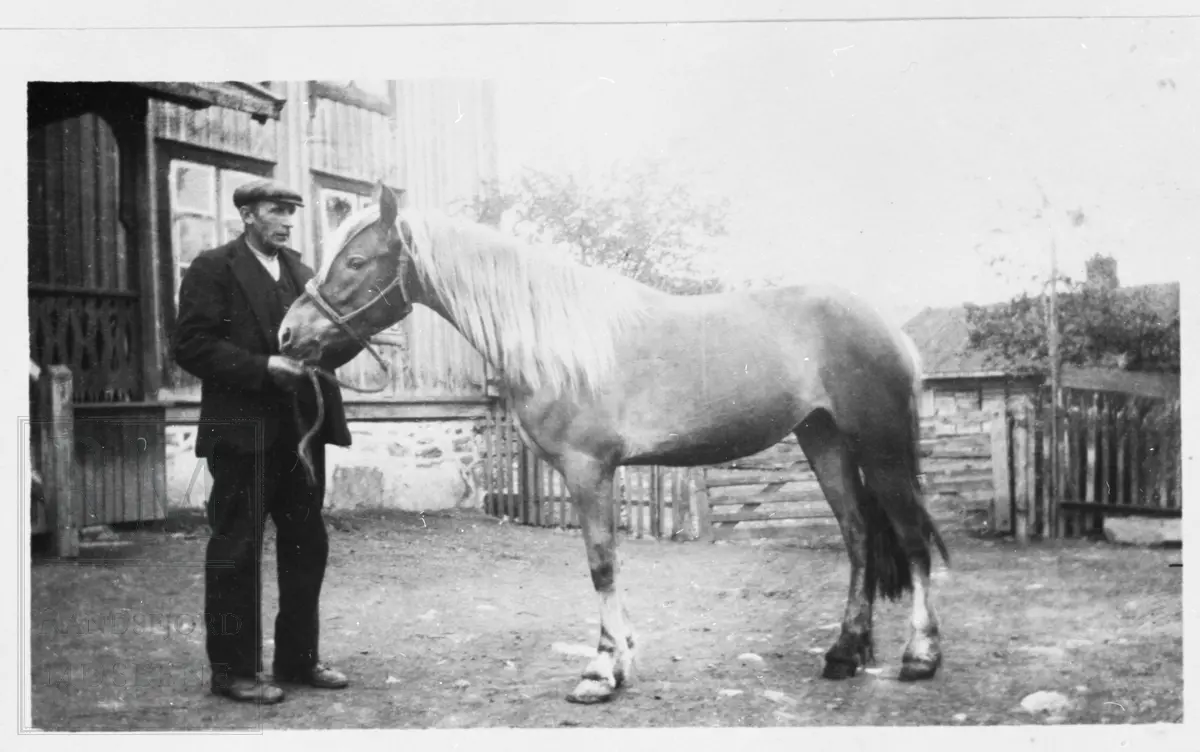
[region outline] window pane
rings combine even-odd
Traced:
[[[215,169],[209,166],[176,160],[172,162],[173,186],[172,207],[173,211],[190,211],[210,215],[214,213],[213,203],[215,191]]]
[[[331,189],[322,189],[321,194],[324,239],[328,237],[347,217],[357,209],[357,202],[358,198],[355,194]]]
[[[226,218],[222,221],[221,226],[222,233],[220,242],[223,244],[232,241],[242,234],[244,228],[244,224],[238,215],[235,215],[233,219]]]
[[[216,221],[210,218],[187,215],[175,217],[175,248],[177,263],[187,265],[201,252],[216,247]]]

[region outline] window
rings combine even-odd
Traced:
[[[318,184],[317,192],[318,196],[319,212],[318,242],[315,251],[315,267],[319,269],[324,261],[324,243],[349,215],[364,208],[374,205],[375,201],[372,197],[339,188],[323,187]]]
[[[372,206],[375,202],[373,198],[348,191],[331,188],[320,188],[319,192],[321,211],[321,236],[322,242],[332,234],[349,215],[362,209]]]
[[[228,242],[241,234],[243,226],[240,216],[233,205],[232,194],[238,187],[261,176],[254,174],[181,159],[171,159],[169,171],[169,188],[171,245],[174,270],[174,294],[177,302],[180,283],[187,268],[198,254]]]

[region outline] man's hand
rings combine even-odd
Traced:
[[[273,380],[279,387],[288,391],[294,391],[306,376],[306,372],[301,362],[281,355],[273,355],[268,358],[268,372]]]

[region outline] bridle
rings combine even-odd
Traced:
[[[323,315],[372,355],[387,377],[378,387],[365,388],[343,382],[334,374],[314,366],[305,367],[315,394],[317,405],[317,415],[312,426],[305,432],[298,401],[294,401],[294,415],[298,430],[302,433],[297,452],[298,459],[304,464],[310,485],[316,486],[322,479],[318,479],[311,455],[310,443],[323,425],[325,413],[323,393],[319,383],[319,377],[323,376],[341,387],[362,393],[375,393],[385,390],[390,382],[391,371],[389,363],[382,358],[370,341],[353,331],[349,324],[354,318],[381,301],[393,305],[386,297],[395,290],[400,291],[400,305],[403,310],[402,319],[412,311],[412,304],[403,294],[403,269],[399,269],[392,281],[366,303],[354,310],[343,314],[321,295],[316,277],[311,278],[305,285],[305,291]],[[401,252],[407,251],[411,257],[413,245],[411,231],[407,223],[401,220],[399,243]],[[356,232],[347,242],[358,236]],[[393,246],[389,240],[389,252]]]
[[[412,303],[404,296],[402,288],[404,274],[399,269],[392,281],[363,305],[347,313],[341,313],[320,294],[318,279],[314,276],[305,284],[305,292],[324,316],[344,333],[353,339],[369,353],[381,367],[386,375],[390,376],[390,364],[382,358],[369,339],[361,336],[350,327],[351,321],[381,301],[393,305],[386,297],[395,290],[399,292],[403,318],[411,313]],[[412,253],[411,230],[406,222],[401,220],[401,232],[398,241],[403,259],[403,252]],[[377,388],[366,389],[338,381],[339,386],[361,392],[374,393],[387,388],[387,381]],[[347,244],[356,237],[357,233],[348,239]],[[327,376],[336,379],[332,374],[321,372]],[[359,233],[368,229],[364,227]]]

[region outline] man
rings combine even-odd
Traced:
[[[300,363],[278,355],[278,327],[286,311],[313,273],[287,245],[301,196],[281,183],[263,178],[236,189],[232,198],[244,224],[244,232],[234,241],[196,256],[182,279],[173,351],[177,364],[202,380],[201,422],[196,445],[197,456],[205,458],[214,481],[207,507],[211,533],[206,555],[205,618],[212,693],[245,702],[274,703],[285,699],[279,681],[325,688],[345,688],[347,677],[318,660],[319,598],[329,549],[323,514],[325,444],[349,446],[350,439],[338,386],[321,379],[325,415],[321,431],[311,443],[317,483],[311,487],[297,451],[300,439],[316,419],[316,394]],[[262,678],[261,565],[263,527],[268,514],[276,526],[280,609],[275,622],[273,682]],[[297,425],[297,408],[303,424]]]

